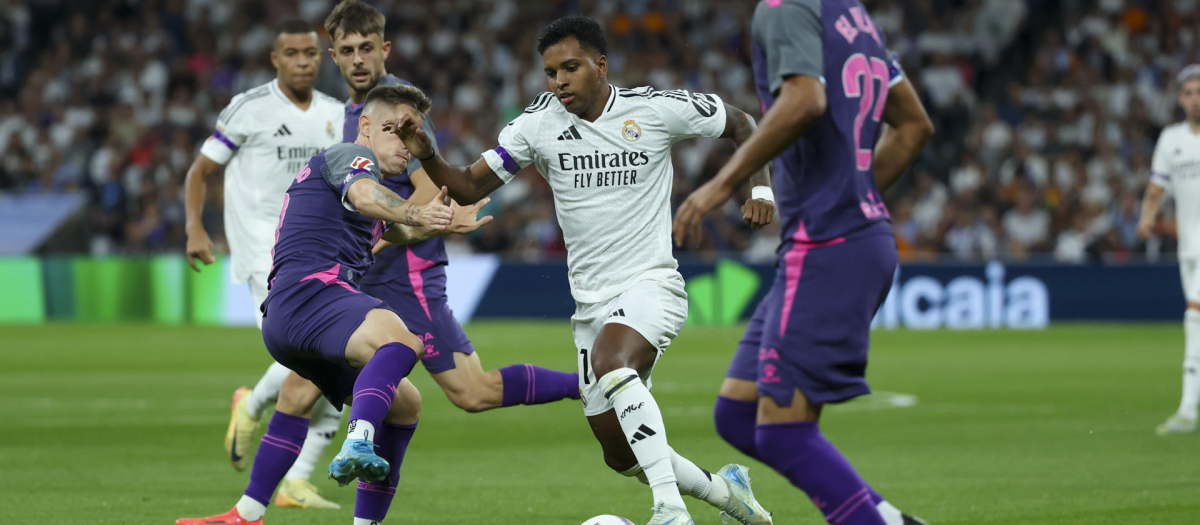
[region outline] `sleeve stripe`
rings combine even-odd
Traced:
[[[520,170],[520,167],[506,149],[501,146],[497,146],[494,151],[497,153],[503,162],[504,169],[514,176]]]
[[[1170,181],[1170,176],[1166,173],[1158,171],[1152,171],[1151,176],[1151,180],[1157,182],[1161,182],[1165,183]]]
[[[237,150],[238,146],[235,144],[219,130],[214,130],[213,137],[225,145],[232,150]]]

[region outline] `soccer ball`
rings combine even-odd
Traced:
[[[635,525],[630,520],[616,515],[599,515],[601,516],[596,516],[585,521],[582,525]]]

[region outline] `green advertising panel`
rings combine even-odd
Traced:
[[[35,323],[45,321],[46,313],[41,262],[35,258],[0,258],[0,323]]]

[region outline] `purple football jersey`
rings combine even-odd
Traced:
[[[264,308],[278,292],[298,283],[314,279],[351,288],[367,270],[373,260],[371,249],[380,239],[384,230],[384,221],[369,218],[357,212],[345,197],[349,186],[361,178],[380,179],[376,155],[366,146],[344,143],[335,145],[313,157],[299,173],[286,192],[273,251],[273,263],[269,277],[270,290]]]
[[[408,288],[414,288],[414,281],[443,282],[444,268],[448,261],[443,238],[437,237],[428,240],[403,246],[391,247],[380,252],[372,268],[361,282],[373,284],[397,282]],[[405,199],[409,198],[415,189],[408,175],[420,168],[420,163],[414,157],[403,174],[385,178],[381,183]],[[357,127],[363,104],[355,104],[348,99],[345,106],[345,115],[343,137],[343,142],[354,142],[357,137]],[[408,85],[412,84],[389,73],[381,78],[376,86]],[[437,147],[432,120],[425,116],[425,131]],[[427,286],[423,293],[428,296],[444,296],[444,288]]]
[[[785,79],[796,74],[820,78],[827,90],[827,110],[815,125],[775,159],[773,166],[777,205],[782,221],[782,242],[778,253],[784,254],[796,243],[833,240],[891,219],[873,179],[872,153],[882,127],[881,122],[889,88],[902,80],[903,74],[887,51],[884,35],[874,25],[861,3],[856,0],[763,0],[754,14],[752,55],[756,88],[765,113],[773,104]]]

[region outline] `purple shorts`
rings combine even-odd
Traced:
[[[319,280],[313,279],[276,291],[267,300],[262,332],[267,349],[276,361],[314,383],[331,403],[340,410],[346,398],[352,394],[359,371],[346,361],[345,350],[350,337],[363,321],[370,310],[380,308],[395,311],[379,299],[360,292],[342,281],[326,284]]]
[[[453,314],[447,302],[445,291],[445,272],[438,266],[412,276],[399,277],[395,280],[384,282],[374,282],[362,285],[364,292],[381,299],[392,309],[398,313],[410,331],[425,341],[426,354],[421,360],[428,373],[435,374],[455,369],[454,353],[470,354],[475,351],[472,344]]]
[[[727,371],[727,377],[756,381],[760,395],[769,396],[782,406],[790,406],[797,388],[814,404],[841,402],[870,392],[865,376],[869,344],[870,322],[890,290],[897,261],[896,240],[885,223],[884,228],[872,227],[845,238],[818,243],[797,243],[783,256],[771,289],[756,310]]]

